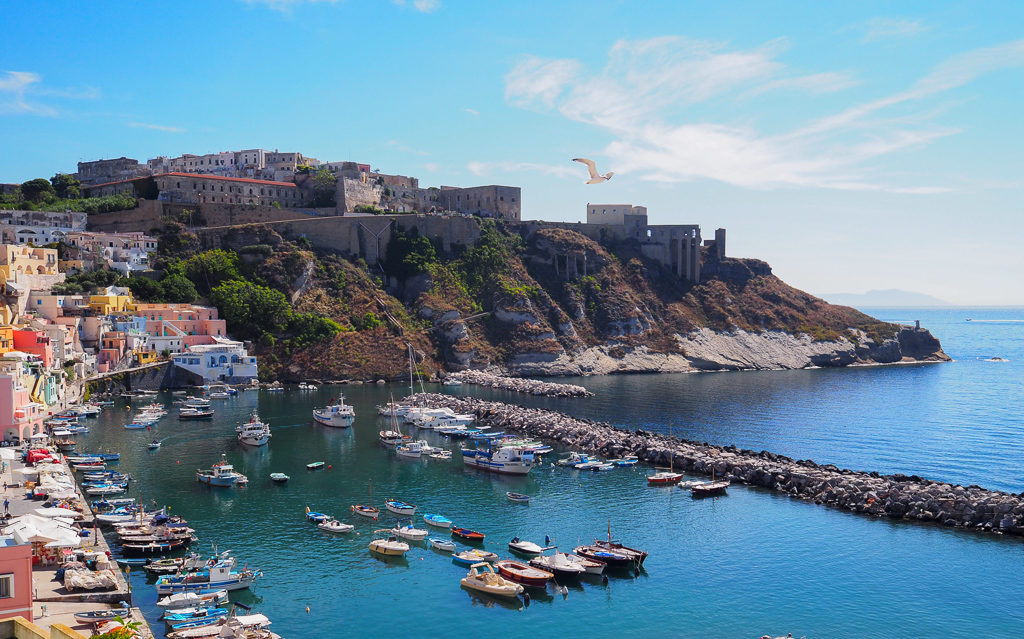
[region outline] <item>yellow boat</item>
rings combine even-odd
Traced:
[[[485,562],[481,562],[472,565],[466,577],[461,580],[461,586],[496,596],[515,597],[523,592],[523,586],[506,579],[495,573],[491,565]]]
[[[391,530],[384,529],[374,531],[375,538],[370,542],[369,547],[370,551],[387,556],[402,556],[409,551],[410,547],[407,543],[401,541],[395,536]]]

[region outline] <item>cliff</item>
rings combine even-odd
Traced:
[[[948,360],[938,341],[926,330],[885,323],[848,307],[837,306],[793,288],[772,274],[769,264],[755,259],[718,258],[709,250],[703,256],[702,282],[694,286],[643,256],[638,244],[627,241],[605,246],[566,228],[533,228],[486,223],[477,244],[444,250],[424,238],[400,233],[390,240],[386,261],[372,272],[362,260],[301,248],[265,227],[255,226],[219,235],[218,246],[249,252],[247,258],[264,260],[256,269],[267,283],[288,294],[296,310],[329,316],[344,327],[342,334],[301,349],[278,343],[260,347],[265,376],[284,379],[399,378],[408,372],[407,343],[412,345],[420,369],[428,375],[443,370],[494,367],[515,375],[533,376],[712,370],[779,369]],[[254,257],[252,245],[273,246],[271,255]]]

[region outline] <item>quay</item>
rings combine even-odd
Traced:
[[[961,529],[1024,536],[1024,495],[988,490],[976,485],[962,486],[905,474],[882,475],[878,473],[842,469],[830,464],[820,465],[810,460],[797,460],[778,454],[696,442],[641,430],[631,431],[600,422],[576,418],[557,412],[441,394],[419,394],[412,399],[433,407],[448,407],[460,413],[473,413],[479,423],[506,431],[514,431],[610,457],[634,456],[657,467],[671,465],[678,471],[715,477],[784,493],[805,500],[860,514],[928,522]]]

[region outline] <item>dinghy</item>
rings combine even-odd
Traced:
[[[452,520],[439,514],[424,514],[423,517],[424,521],[429,525],[439,528],[448,529],[452,526]]]
[[[456,548],[456,544],[454,542],[440,538],[430,538],[428,541],[429,545],[434,549],[445,552],[454,552]]]
[[[307,470],[317,470],[323,468],[326,462],[320,461],[316,462],[311,462],[306,465]]]
[[[526,586],[542,588],[546,587],[547,582],[555,576],[552,573],[514,560],[500,560],[495,565],[498,569],[501,576]]]
[[[388,499],[384,501],[387,510],[395,514],[409,516],[414,515],[417,506],[400,501],[398,500]]]
[[[112,620],[117,616],[125,617],[130,613],[130,609],[126,605],[120,608],[108,609],[76,613],[74,615],[75,620],[84,623],[98,624],[100,622]]]
[[[525,494],[514,492],[507,492],[506,495],[509,501],[520,503],[529,503],[530,499],[530,496]]]
[[[483,561],[493,563],[500,558],[494,553],[479,549],[469,549],[452,555],[452,562],[466,566]]]
[[[485,535],[482,533],[469,529],[453,526],[451,529],[452,534],[467,541],[474,542],[483,542]]]
[[[547,548],[542,547],[535,543],[528,541],[521,540],[517,537],[514,537],[508,544],[508,548],[512,551],[525,555],[538,555],[545,551]]]
[[[390,531],[399,537],[412,541],[423,541],[430,531],[423,529],[415,529],[411,523],[406,526],[397,526]]]
[[[271,473],[269,478],[273,481],[277,483],[282,483],[287,482],[290,478],[289,476],[283,473]]]
[[[334,519],[319,523],[318,528],[325,531],[335,533],[345,533],[350,532],[354,529],[353,525],[344,523]]]

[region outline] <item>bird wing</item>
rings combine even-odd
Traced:
[[[592,160],[584,158],[575,158],[571,161],[579,162],[587,166],[591,178],[596,178],[600,177],[595,164]]]

